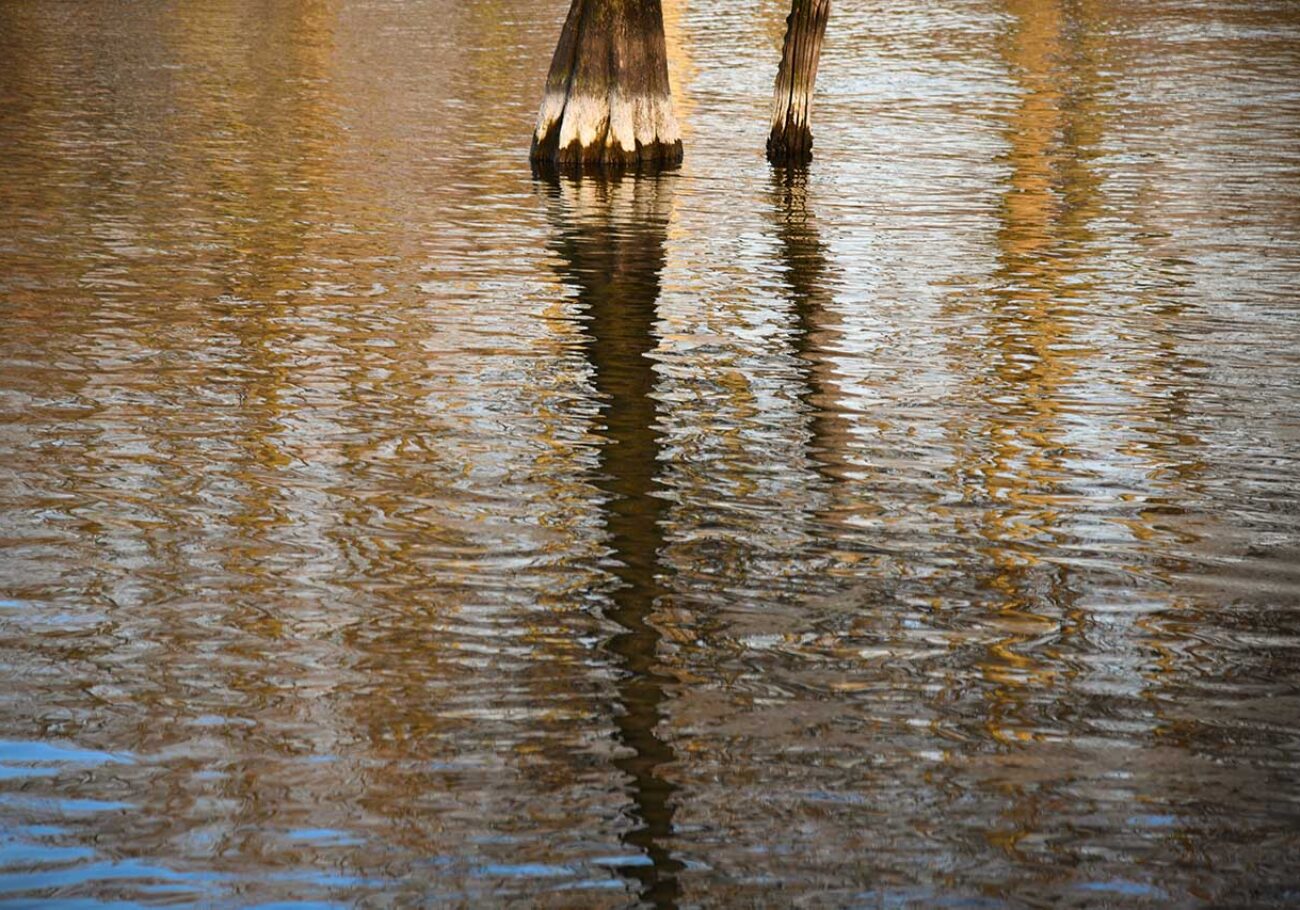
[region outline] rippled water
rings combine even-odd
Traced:
[[[0,905],[493,904],[520,898],[548,906],[1286,904],[1300,899],[1300,5],[1288,0],[839,0],[831,25],[817,113],[818,158],[808,175],[772,173],[761,157],[784,3],[666,0],[674,79],[688,150],[679,173],[613,182],[532,179],[526,144],[564,0],[0,3]]]

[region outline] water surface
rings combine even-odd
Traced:
[[[664,0],[686,165],[654,179],[533,180],[526,143],[564,5],[562,0],[0,3],[0,906],[535,904],[554,907],[1280,905],[1300,900],[1300,93],[1300,6],[1288,0],[841,0],[830,24],[810,173],[774,173],[760,157],[784,14],[780,1]]]

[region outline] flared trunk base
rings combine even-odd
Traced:
[[[531,157],[535,167],[565,170],[600,169],[640,169],[676,166],[682,159],[682,142],[670,91],[662,12],[659,0],[573,0],[551,67],[544,98],[532,142]]]
[[[683,146],[673,113],[670,99],[641,99],[633,105],[621,98],[576,98],[569,96],[546,105],[533,138],[530,157],[535,167],[551,168],[563,171],[593,169],[631,170],[672,167],[682,163]],[[557,113],[547,118],[546,106],[553,106]]]

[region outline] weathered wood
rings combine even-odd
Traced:
[[[805,166],[812,158],[813,139],[810,124],[814,88],[831,4],[830,0],[793,0],[791,13],[788,18],[782,59],[777,78],[771,127],[767,148],[768,160],[776,165]]]
[[[535,164],[570,169],[589,167],[633,167],[673,165],[681,161],[683,147],[671,97],[661,0],[573,0],[552,63],[530,153]]]

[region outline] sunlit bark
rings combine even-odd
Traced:
[[[776,83],[771,129],[767,145],[768,160],[777,165],[805,165],[811,160],[813,140],[810,123],[814,87],[831,4],[829,0],[793,0],[791,13],[788,18],[782,59]]]
[[[530,154],[534,163],[564,168],[674,165],[682,159],[682,145],[670,90],[661,0],[573,0],[553,60]]]

